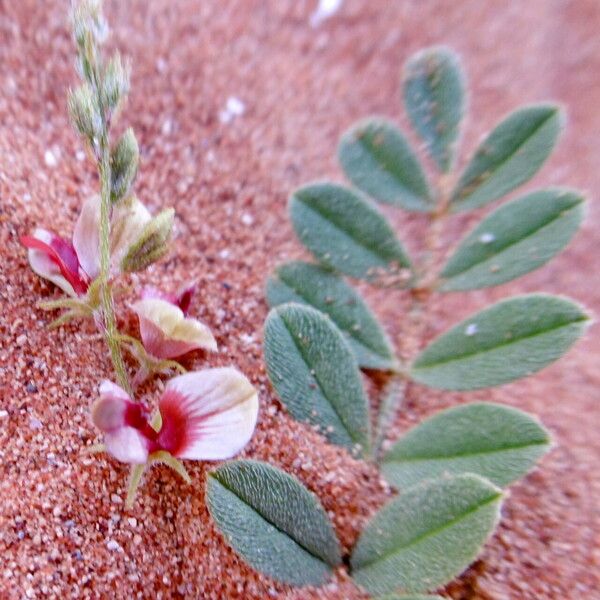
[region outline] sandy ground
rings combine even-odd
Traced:
[[[385,114],[406,125],[398,94],[399,68],[409,53],[427,44],[445,42],[464,55],[472,91],[463,147],[463,162],[480,136],[506,112],[521,103],[554,98],[568,106],[568,128],[555,155],[528,188],[553,183],[590,190],[589,215],[583,231],[565,253],[542,270],[494,290],[440,297],[428,307],[427,339],[493,299],[540,289],[572,295],[597,313],[600,309],[600,282],[595,264],[600,245],[596,191],[600,185],[600,37],[600,4],[595,0],[461,0],[346,1],[341,12],[315,32],[307,25],[314,1],[268,0],[112,0],[106,6],[114,31],[112,42],[133,62],[133,89],[122,122],[134,126],[143,150],[137,194],[154,211],[167,204],[177,208],[177,238],[172,256],[138,281],[177,285],[189,278],[198,279],[200,290],[193,312],[213,327],[223,352],[214,356],[192,355],[186,366],[236,364],[260,387],[261,409],[259,429],[244,455],[270,461],[295,474],[321,497],[346,548],[351,547],[362,524],[390,493],[371,466],[356,462],[286,415],[268,387],[261,356],[262,325],[267,311],[262,292],[265,278],[277,262],[302,255],[285,214],[286,197],[295,186],[316,178],[342,179],[333,154],[339,134],[356,119],[370,113]],[[98,187],[91,165],[80,160],[82,147],[66,121],[65,90],[74,83],[72,45],[66,25],[66,1],[0,0],[0,415],[0,598],[363,598],[343,571],[320,590],[293,590],[252,572],[229,550],[211,524],[203,500],[205,464],[190,466],[194,484],[185,485],[166,469],[156,468],[145,482],[133,513],[125,514],[122,504],[127,468],[105,457],[81,457],[81,447],[97,439],[87,415],[99,380],[112,372],[100,337],[89,324],[47,332],[48,315],[33,307],[37,299],[56,297],[57,291],[32,274],[16,237],[43,223],[67,235],[83,200]],[[448,589],[453,598],[528,599],[592,598],[598,587],[598,498],[600,494],[599,342],[594,328],[563,360],[533,378],[490,391],[446,395],[415,387],[393,430],[397,433],[438,408],[468,400],[496,400],[537,413],[554,435],[556,446],[537,471],[510,491],[501,527],[478,563]],[[401,293],[368,292],[367,296],[395,340],[401,338],[405,303]],[[422,218],[389,211],[408,247],[417,250],[424,226]],[[230,95],[244,101],[246,113],[225,124],[218,117]],[[450,222],[447,239],[455,239],[473,216]],[[135,325],[125,311],[127,327]]]

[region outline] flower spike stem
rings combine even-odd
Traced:
[[[112,362],[120,385],[131,394],[132,390],[127,374],[125,365],[117,335],[118,335],[111,288],[109,281],[110,259],[110,249],[109,242],[110,238],[111,188],[110,148],[108,138],[108,127],[105,119],[103,119],[105,130],[103,137],[100,143],[100,152],[99,169],[101,184],[100,238],[101,296],[106,341],[109,348]]]

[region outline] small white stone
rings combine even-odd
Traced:
[[[477,333],[478,329],[477,325],[474,323],[470,323],[465,329],[465,335],[469,336],[473,336]]]
[[[27,192],[23,195],[23,202],[30,202],[31,200],[31,194]]]
[[[45,151],[44,156],[44,161],[46,165],[47,166],[53,168],[57,166],[58,162],[58,160],[52,150],[49,149]]]
[[[75,155],[76,159],[81,162],[85,160],[86,156],[85,152],[81,150],[78,150]]]
[[[235,116],[239,116],[243,115],[246,109],[244,102],[238,98],[234,96],[230,96],[227,100],[226,106],[226,110],[230,113]]]
[[[230,252],[228,249],[224,249],[219,252],[219,257],[222,259],[226,259],[230,256]]]
[[[479,237],[479,241],[484,244],[488,244],[494,241],[496,239],[495,238],[494,234],[487,232],[483,232]]]
[[[249,226],[253,225],[254,221],[254,218],[248,213],[243,213],[241,217],[241,220],[244,225]]]
[[[9,414],[8,411],[4,410],[0,410],[0,418],[4,418],[8,417]]]
[[[310,24],[313,28],[318,27],[321,23],[335,14],[342,5],[343,0],[320,0],[317,7],[310,17]]]
[[[29,425],[32,430],[37,430],[42,429],[43,425],[41,421],[35,417],[31,417],[29,421]]]
[[[108,550],[113,551],[122,551],[122,547],[116,541],[111,539],[112,540],[108,540],[106,545]]]
[[[172,132],[173,128],[173,124],[171,120],[170,119],[166,119],[163,123],[161,129],[162,134],[166,136],[170,135]]]
[[[166,61],[161,57],[159,57],[156,61],[156,68],[159,73],[162,73],[166,71],[167,65]]]
[[[111,501],[116,504],[121,504],[122,502],[122,497],[117,494],[113,493],[112,495],[111,493]]]
[[[27,340],[27,336],[24,334],[22,334],[18,336],[15,341],[18,346],[21,346],[25,344]]]

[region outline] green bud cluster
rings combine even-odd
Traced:
[[[169,208],[162,211],[147,224],[137,240],[129,248],[120,265],[122,271],[127,272],[134,272],[141,271],[164,256],[168,250],[168,243],[171,237],[174,219],[174,209]]]
[[[132,128],[128,128],[124,133],[117,144],[112,150],[110,159],[111,169],[111,202],[116,203],[126,197],[132,185],[137,173],[139,158],[139,147],[134,133]]]

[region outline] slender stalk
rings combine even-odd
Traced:
[[[104,332],[114,369],[119,383],[129,394],[133,393],[128,377],[118,338],[118,331],[116,323],[111,286],[109,282],[110,274],[110,227],[111,201],[110,197],[111,187],[110,148],[108,137],[108,125],[99,143],[99,171],[101,187],[100,234],[100,267],[101,289],[100,293],[103,313]]]
[[[408,327],[402,331],[401,338],[398,345],[399,350],[406,360],[418,350],[418,345],[422,336],[425,323],[423,316],[423,308],[437,284],[438,250],[443,231],[443,224],[448,213],[450,180],[446,174],[440,177],[438,185],[438,204],[436,210],[430,217],[429,226],[425,238],[425,245],[420,273],[420,284],[415,288],[410,290],[411,301],[409,311]],[[406,397],[410,383],[410,379],[404,370],[394,374],[383,391],[381,404],[378,412],[373,447],[374,458],[378,463],[381,458],[381,450],[389,429],[399,408]]]

